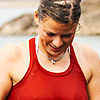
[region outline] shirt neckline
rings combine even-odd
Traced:
[[[70,50],[70,53],[71,55],[70,55],[71,57],[70,57],[70,64],[69,67],[64,71],[63,72],[59,72],[60,73],[52,72],[45,69],[45,68],[44,68],[40,64],[37,57],[37,49],[38,49],[38,38],[40,37],[38,36],[35,38],[35,60],[37,63],[38,64],[38,67],[44,73],[52,76],[64,76],[70,73],[72,70],[73,69],[73,62],[74,60],[72,60],[73,57],[72,57],[72,50]],[[72,47],[70,46],[70,49],[72,49]],[[72,45],[72,44],[71,44]]]

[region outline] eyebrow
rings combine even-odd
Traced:
[[[60,36],[67,35],[72,35],[76,32],[69,32],[71,33],[63,34]],[[46,30],[43,30],[47,33],[50,33],[56,35],[56,33],[50,32]]]
[[[43,30],[47,33],[51,33],[56,35],[56,33],[50,32],[46,30]]]

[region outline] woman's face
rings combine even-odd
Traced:
[[[70,45],[72,42],[75,35],[76,27],[77,27],[77,23],[71,25],[69,24],[62,24],[57,22],[50,18],[46,19],[48,20],[42,21],[39,23],[39,47],[41,51],[47,55],[48,55],[48,54],[52,56],[56,56],[61,54],[64,53],[67,47],[70,46]]]

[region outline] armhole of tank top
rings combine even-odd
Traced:
[[[35,48],[35,38],[33,38],[29,40],[29,48],[30,60],[28,68],[26,72],[25,77],[27,77],[30,73],[33,67],[34,59],[35,54],[34,56]]]
[[[72,43],[70,47],[71,49],[71,54],[73,55],[74,59],[75,62],[78,68],[81,72],[82,76],[84,79],[84,80],[86,84],[86,80],[83,70],[81,68],[76,56],[73,45]]]
[[[33,55],[34,52],[33,51],[35,48],[34,49],[35,45],[35,38],[33,38],[29,40],[29,47],[28,45],[29,49],[30,61],[28,67],[28,68],[25,74],[21,80],[16,84],[13,86],[13,89],[16,88],[24,82],[24,81],[28,76],[32,69],[33,62],[34,58],[34,53]]]

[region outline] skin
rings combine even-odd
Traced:
[[[75,33],[76,27],[77,27],[77,23],[76,23],[72,26],[71,24],[70,26],[65,24],[61,24],[56,22],[51,19],[48,20],[44,22],[40,22],[39,27],[39,38],[40,36],[39,41],[39,45],[42,47],[39,47],[44,54],[48,56],[53,58],[54,57],[55,57],[59,58],[60,54],[61,56],[63,52],[64,53],[67,47],[70,46],[71,42],[72,43]]]
[[[47,56],[53,59],[58,59],[65,51],[68,46],[72,43],[79,63],[82,70],[85,76],[87,83],[87,91],[89,96],[89,100],[99,100],[100,98],[100,71],[99,73],[100,67],[100,62],[99,57],[95,50],[90,47],[89,46],[73,42],[73,39],[75,35],[75,31],[77,24],[75,24],[68,26],[64,24],[59,24],[61,23],[56,22],[50,18],[47,18],[47,20],[39,22],[38,19],[37,13],[35,13],[35,21],[39,26],[39,49]],[[13,44],[7,45],[1,48],[0,51],[0,100],[5,100],[11,89],[11,87],[18,83],[24,76],[28,68],[29,63],[30,59],[29,50],[29,45],[28,41],[23,42],[18,44]],[[40,63],[45,69],[56,73],[65,71],[69,66],[70,62],[70,57],[68,51],[64,57],[53,65],[51,62],[44,57],[38,52],[37,56]],[[68,34],[73,33],[70,37],[66,37],[64,36],[70,35]],[[50,35],[52,32],[53,34],[54,35]],[[51,66],[56,66],[54,67],[49,67]],[[47,33],[51,33],[49,35]]]

